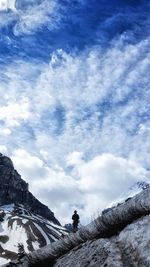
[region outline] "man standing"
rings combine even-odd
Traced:
[[[73,216],[72,214],[73,226],[73,232],[76,232],[78,229],[79,219],[79,215],[78,215],[76,210],[75,209]]]

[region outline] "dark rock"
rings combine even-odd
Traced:
[[[0,211],[0,222],[2,222],[4,218],[5,214],[3,211]]]
[[[5,156],[0,153],[0,206],[13,203],[16,204],[22,204],[32,210],[32,213],[38,214],[47,219],[59,225],[60,225],[59,221],[55,218],[54,214],[48,207],[43,204],[33,196],[31,192],[29,192],[28,187],[28,183],[25,182],[14,168],[13,164],[10,158],[9,158]]]
[[[108,209],[104,209],[102,212],[102,216],[103,215],[113,209],[111,208],[106,208]]]
[[[131,198],[132,197],[130,197],[126,199],[125,202],[129,201]]]

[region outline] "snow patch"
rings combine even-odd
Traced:
[[[50,244],[51,243],[50,240],[46,234],[40,226],[35,223],[34,222],[35,227],[39,230],[41,234],[44,238],[46,242],[46,244]]]

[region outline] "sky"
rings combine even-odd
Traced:
[[[0,0],[0,151],[12,158],[15,167],[22,176],[29,184],[30,191],[53,211],[62,224],[70,223],[73,211],[77,209],[81,218],[81,224],[85,224],[109,205],[131,186],[138,181],[150,181],[150,89],[149,84],[150,42],[150,16],[150,0],[8,0]]]

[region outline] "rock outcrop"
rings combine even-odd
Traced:
[[[23,245],[26,253],[33,251],[49,244],[59,239],[63,235],[67,234],[67,231],[61,226],[59,222],[55,217],[53,212],[46,206],[36,199],[28,189],[28,184],[25,182],[14,168],[13,164],[10,158],[7,157],[0,154],[0,264],[8,262],[11,260],[16,260],[18,256],[18,244]]]
[[[57,259],[55,263],[51,266],[56,267],[69,267],[73,266],[84,267],[130,267],[149,267],[150,265],[150,215],[141,218],[125,227],[119,234],[114,236],[110,238],[103,238],[95,240],[91,240],[79,245],[73,249],[65,255]]]
[[[100,267],[150,267],[150,192],[150,186],[145,190],[126,202],[110,210],[95,220],[88,226],[80,230],[75,234],[71,234],[67,237],[61,239],[51,245],[45,247],[30,254],[15,266],[26,267],[34,267],[38,266],[42,267],[47,266],[52,267],[72,267],[70,266],[79,267]]]
[[[31,209],[31,211],[42,216],[47,219],[54,222],[56,224],[60,225],[59,221],[55,218],[54,214],[48,207],[43,204],[33,196],[31,192],[29,192],[28,188],[28,184],[25,182],[14,168],[13,164],[10,158],[9,158],[5,156],[0,153],[0,206],[3,205],[14,203],[18,203],[22,204],[26,207]]]

